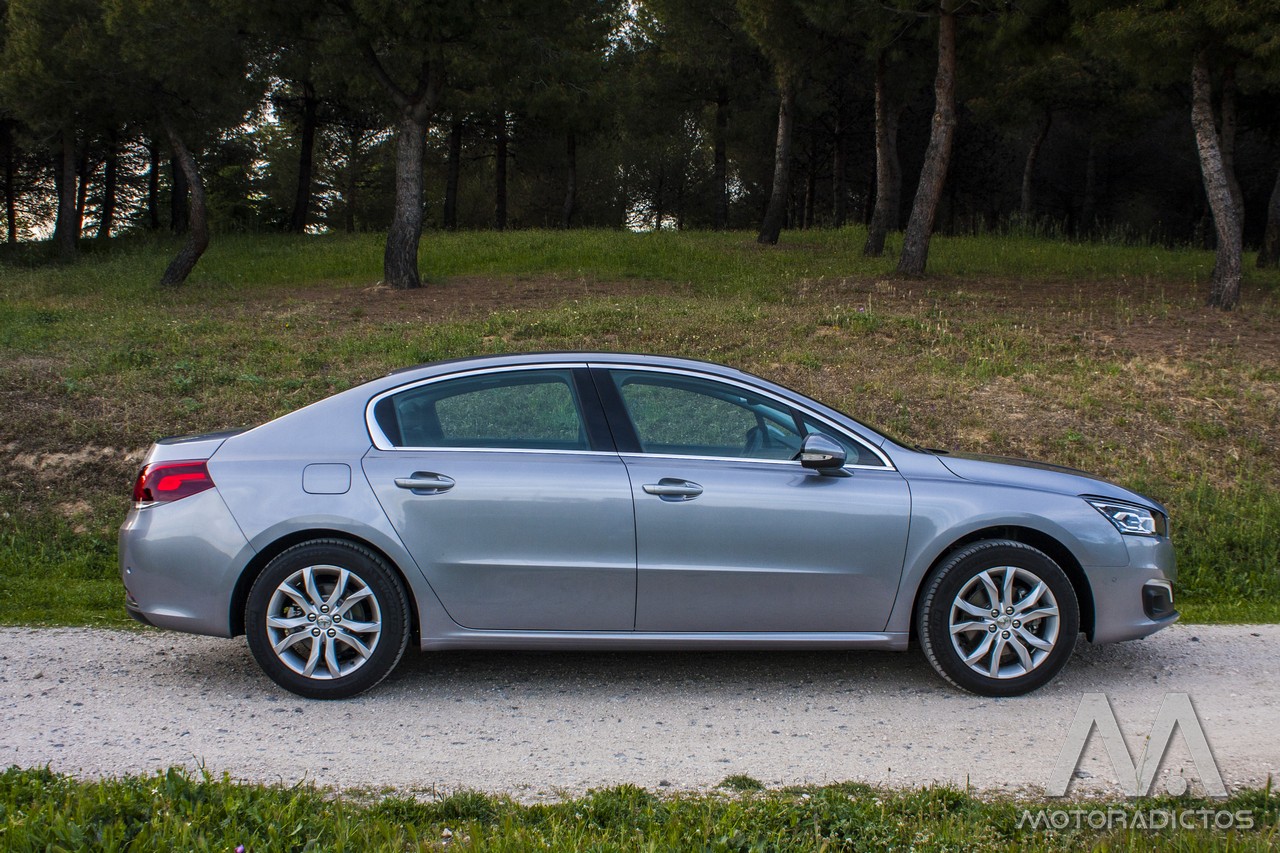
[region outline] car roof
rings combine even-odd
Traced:
[[[707,360],[629,352],[558,351],[552,350],[462,357],[425,363],[397,369],[387,374],[403,381],[407,374],[420,372],[420,376],[425,377],[478,368],[513,365],[524,365],[555,362],[584,362],[618,364],[643,364],[651,366],[681,367],[729,376],[749,376],[754,379],[758,378],[732,367]]]

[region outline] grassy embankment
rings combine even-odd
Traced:
[[[993,237],[937,239],[928,280],[911,282],[892,277],[893,259],[862,259],[859,229],[787,234],[780,248],[760,248],[749,234],[558,232],[428,234],[422,257],[428,288],[404,295],[379,288],[380,237],[219,237],[185,288],[161,291],[155,284],[173,246],[135,240],[93,248],[74,266],[29,265],[25,252],[0,255],[0,623],[124,625],[113,534],[125,511],[137,453],[158,436],[257,423],[399,366],[474,353],[555,349],[631,350],[685,355],[727,362],[810,393],[874,425],[926,445],[1033,457],[1094,471],[1162,499],[1171,507],[1181,572],[1180,607],[1192,621],[1280,621],[1280,273],[1249,270],[1242,311],[1226,315],[1201,307],[1213,257],[1207,252]]]
[[[749,777],[726,778],[721,791],[703,795],[663,796],[625,785],[554,803],[527,805],[470,791],[427,802],[403,796],[329,796],[312,786],[248,786],[171,771],[165,774],[83,783],[39,769],[0,772],[0,847],[11,852],[54,850],[152,850],[231,851],[242,845],[248,853],[323,850],[385,851],[428,850],[524,851],[834,851],[913,850],[1018,851],[1099,850],[1259,851],[1274,849],[1280,800],[1268,790],[1239,791],[1226,801],[1161,798],[1126,804],[1025,802],[1012,799],[980,799],[948,787],[893,792],[854,784],[764,792]],[[1160,831],[1089,827],[1090,820],[1100,825],[1110,809],[1118,809],[1129,825],[1140,810],[1150,822],[1152,809],[1194,826]],[[1047,808],[1085,809],[1083,814],[1060,821],[1061,829],[1019,827],[1024,811]],[[1226,831],[1205,829],[1202,808],[1217,814],[1251,811],[1252,829]]]

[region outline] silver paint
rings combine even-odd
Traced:
[[[228,637],[239,620],[234,590],[256,555],[308,536],[352,538],[381,552],[404,579],[417,615],[421,648],[906,648],[918,591],[930,570],[959,540],[1017,529],[1055,541],[1078,562],[1095,615],[1091,640],[1108,642],[1146,636],[1174,620],[1147,620],[1140,601],[1144,583],[1175,578],[1172,544],[1164,537],[1122,536],[1082,495],[1132,502],[1164,512],[1158,503],[1108,482],[1063,469],[905,448],[827,406],[733,368],[683,359],[619,354],[508,355],[435,363],[393,373],[247,431],[158,442],[146,461],[206,460],[217,488],[176,502],[131,510],[120,532],[120,568],[139,617],[161,627]],[[872,449],[886,467],[846,466],[844,477],[829,477],[794,462],[591,452],[395,449],[369,427],[369,404],[380,395],[447,375],[552,364],[670,370],[739,384],[805,411]],[[684,487],[685,494],[652,494],[644,487],[665,484]],[[436,487],[403,487],[395,481],[427,477]]]

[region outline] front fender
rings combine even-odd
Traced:
[[[1122,536],[1099,512],[1078,496],[1000,485],[938,479],[912,482],[912,519],[901,581],[896,601],[885,630],[893,633],[910,631],[916,597],[931,568],[960,541],[988,529],[997,537],[999,528],[1016,527],[1033,530],[1062,544],[1083,567],[1127,567],[1131,559]]]

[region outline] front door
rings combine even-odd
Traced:
[[[637,446],[624,453],[634,496],[638,568],[636,631],[691,632],[858,632],[883,630],[896,596],[904,558],[910,507],[909,490],[903,478],[866,447],[778,401],[733,383],[679,373],[621,369],[596,373],[602,383],[610,381],[629,424],[616,424],[615,433],[633,430]],[[818,430],[839,439],[853,454],[843,476],[825,476],[791,461],[805,433]]]

